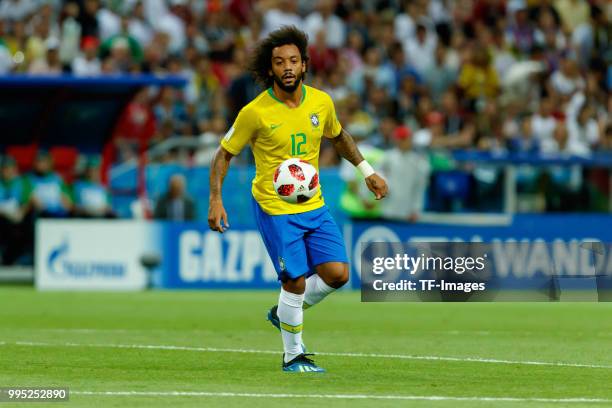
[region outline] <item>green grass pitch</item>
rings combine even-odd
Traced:
[[[281,336],[264,318],[268,307],[277,301],[277,293],[268,291],[103,293],[38,292],[26,287],[0,287],[0,386],[68,386],[72,392],[69,403],[38,403],[34,406],[107,407],[184,407],[191,406],[256,407],[299,406],[383,407],[392,406],[431,407],[612,407],[612,303],[470,303],[466,304],[414,303],[360,303],[357,292],[342,291],[305,312],[304,339],[310,350],[322,353],[315,360],[329,372],[324,375],[281,373]],[[20,403],[1,406],[26,406]]]

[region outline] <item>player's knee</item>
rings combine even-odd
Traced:
[[[347,264],[341,264],[334,267],[330,277],[331,282],[330,286],[331,286],[337,289],[341,287],[347,283],[349,279],[349,269]]]

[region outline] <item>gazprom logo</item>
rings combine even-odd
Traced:
[[[124,263],[118,262],[87,261],[83,260],[72,260],[69,258],[70,248],[67,238],[64,238],[61,243],[50,251],[47,261],[47,266],[51,275],[68,277],[81,279],[94,278],[123,278],[126,274],[126,267]]]

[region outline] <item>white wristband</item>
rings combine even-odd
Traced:
[[[366,178],[376,173],[375,172],[375,171],[371,165],[365,160],[363,160],[357,167],[365,178]]]

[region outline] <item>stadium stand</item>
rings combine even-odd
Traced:
[[[610,169],[612,165],[611,82],[612,4],[608,1],[463,0],[293,1],[277,0],[144,1],[78,0],[1,0],[0,13],[0,121],[4,124],[0,151],[16,160],[21,174],[29,172],[40,147],[50,151],[55,169],[69,185],[75,180],[75,166],[80,155],[102,155],[102,181],[110,188],[114,209],[120,216],[131,217],[131,203],[140,197],[155,202],[173,172],[185,174],[190,195],[196,199],[198,217],[204,218],[205,167],[212,148],[243,106],[260,91],[245,67],[256,40],[283,24],[293,23],[310,34],[312,59],[306,81],[332,95],[342,124],[365,144],[387,153],[396,146],[392,134],[399,128],[409,128],[413,152],[430,162],[431,172],[423,211],[480,212],[611,211]],[[339,159],[330,144],[323,144],[320,164],[327,179],[326,195],[339,198],[345,185],[339,174]],[[246,151],[235,160],[246,167],[235,170],[236,185],[246,190],[252,159]]]

